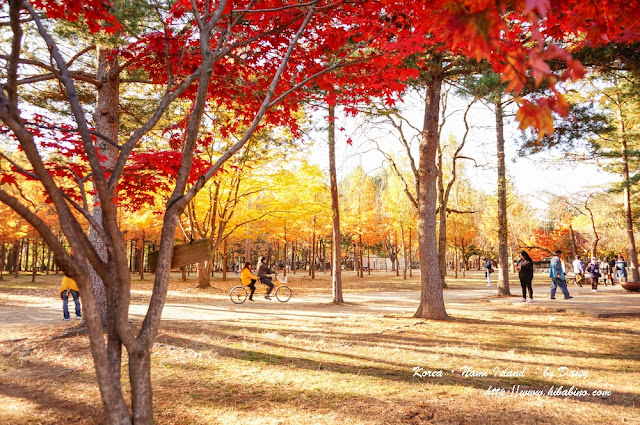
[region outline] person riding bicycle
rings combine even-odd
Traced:
[[[267,293],[265,297],[266,299],[270,300],[270,294],[274,287],[274,285],[271,280],[273,279],[266,274],[273,274],[272,270],[267,266],[265,257],[260,257],[258,265],[258,273],[257,273],[261,283],[268,286]]]
[[[259,277],[254,275],[251,271],[251,262],[245,262],[245,265],[240,274],[242,284],[249,287],[251,290],[249,300],[253,301],[253,295],[256,289],[255,284],[259,279]]]

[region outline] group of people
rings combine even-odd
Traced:
[[[592,257],[590,262],[585,267],[580,256],[576,256],[573,265],[576,285],[582,287],[582,283],[588,278],[593,292],[598,292],[597,285],[602,276],[605,287],[608,281],[613,285],[615,284],[614,278],[620,281],[627,280],[627,264],[623,256],[619,255],[611,260],[608,256],[603,261],[599,261],[596,257]],[[526,251],[522,251],[514,266],[518,271],[522,289],[522,302],[533,303],[533,294],[532,283],[534,272],[532,259]],[[562,252],[558,249],[550,262],[549,275],[551,279],[550,298],[554,300],[558,287],[566,299],[572,298],[567,287],[564,263],[562,259]],[[487,286],[492,286],[491,274],[494,270],[493,265],[490,259],[484,257],[487,282]]]
[[[615,280],[622,281],[626,281],[627,277],[627,264],[623,256],[620,255],[611,259],[607,256],[604,261],[599,261],[596,257],[592,257],[590,263],[585,267],[580,256],[576,256],[573,262],[573,266],[576,286],[580,286],[588,279],[591,284],[593,292],[597,292],[597,286],[601,276],[606,287],[608,281],[615,286]]]
[[[267,266],[265,257],[259,257],[257,276],[252,273],[251,262],[246,262],[244,267],[240,273],[242,283],[250,288],[250,293],[249,300],[253,301],[253,296],[256,289],[255,285],[258,281],[267,286],[267,291],[265,298],[269,300],[271,292],[275,286],[271,277],[266,275],[275,273]],[[75,305],[76,320],[81,320],[81,310],[79,289],[77,283],[70,276],[64,275],[62,281],[60,291],[60,296],[63,302],[63,321],[70,321],[70,314],[68,306],[69,298],[72,297]]]

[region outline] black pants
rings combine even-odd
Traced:
[[[532,282],[532,278],[529,279],[525,278],[526,279],[521,279],[521,284],[522,288],[523,298],[527,298],[527,289],[529,294],[529,298],[533,299]]]
[[[250,284],[248,285],[247,285],[251,290],[250,294],[249,299],[253,299],[252,298],[256,289],[255,284],[256,284],[256,280],[254,279],[252,279]]]
[[[262,283],[268,286],[267,292],[267,296],[269,296],[274,287],[274,285],[272,282],[270,277],[266,276],[260,278],[261,283]]]

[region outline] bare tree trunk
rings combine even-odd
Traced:
[[[33,270],[32,271],[32,278],[31,282],[34,283],[35,281],[37,270],[37,261],[38,249],[37,251],[38,243],[38,238],[34,237],[33,243],[32,266]]]
[[[436,188],[438,173],[435,160],[439,142],[439,128],[438,124],[439,116],[440,94],[442,83],[442,76],[434,72],[427,87],[425,99],[425,107],[423,129],[419,146],[419,165],[417,186],[418,208],[419,214],[418,218],[419,258],[421,274],[421,290],[420,303],[414,317],[427,319],[442,320],[447,318],[443,297],[442,280],[438,265],[439,265],[435,216],[437,195]]]
[[[295,251],[297,243],[297,241],[293,242],[291,248],[291,269],[295,275],[296,270],[295,269]]]
[[[227,239],[225,238],[223,242],[223,254],[222,275],[222,280],[225,281],[227,280],[227,268],[228,256],[227,243]]]
[[[16,260],[14,264],[15,277],[19,277],[19,272],[21,268],[22,257],[23,243],[23,239],[19,239],[21,240],[17,241],[15,246],[16,248]]]
[[[143,230],[140,240],[139,256],[140,255],[139,261],[139,265],[140,269],[139,272],[140,276],[140,280],[144,280],[144,253],[145,237],[145,233]]]
[[[26,272],[30,271],[29,270],[28,265],[29,267],[29,262],[30,244],[30,240],[26,237],[23,244],[24,254],[24,266],[23,270]]]
[[[410,226],[409,231],[409,276],[411,279],[412,275],[412,229]]]
[[[94,115],[96,132],[105,136],[111,140],[117,142],[119,133],[119,75],[110,73],[118,66],[118,58],[113,50],[99,48],[97,53],[98,59],[97,79],[101,82],[97,90],[96,108]],[[107,323],[107,296],[104,284],[96,272],[90,266],[89,275],[92,282],[93,290],[103,325]],[[97,139],[96,144],[97,151],[104,157],[102,164],[106,169],[110,169],[114,166],[118,153],[118,149],[102,139]],[[103,241],[92,226],[89,231],[89,240],[103,260],[107,260],[107,251]],[[96,195],[93,204],[92,215],[98,224],[103,225],[102,207]]]
[[[315,268],[316,248],[315,244],[316,236],[315,230],[316,222],[316,218],[314,215],[313,224],[313,231],[311,248],[310,253],[310,264],[311,278],[315,280]]]
[[[0,244],[0,281],[3,280],[3,273],[5,266],[6,249],[6,245],[4,242]]]
[[[397,231],[394,231],[394,249],[396,253],[396,259],[395,263],[396,269],[396,276],[399,276],[399,261],[397,237]]]
[[[364,276],[363,254],[362,236],[360,235],[359,235],[359,265],[360,277],[363,278]]]
[[[623,180],[624,178],[623,189],[626,230],[629,249],[629,267],[632,276],[631,280],[635,282],[640,281],[640,272],[638,262],[638,258],[634,234],[633,217],[633,213],[631,205],[631,197],[630,188],[631,184],[630,177],[627,139],[625,122],[622,113],[622,109],[617,96],[615,97],[616,102],[619,130],[619,140],[621,148],[621,153],[623,164]]]
[[[401,226],[401,237],[403,249],[403,263],[404,261],[403,279],[406,280],[407,278],[407,250],[405,240],[404,226]]]
[[[339,304],[344,302],[342,291],[341,267],[341,239],[337,177],[335,159],[335,104],[329,105],[328,128],[329,162],[330,186],[332,202],[332,222],[333,226],[332,237],[332,281],[333,303]]]
[[[46,244],[47,252],[47,269],[46,274],[49,275],[51,268],[51,261],[52,253],[51,248],[47,245]]]
[[[577,256],[578,252],[575,233],[571,225],[569,225],[569,228],[572,246],[572,253],[574,258]]]
[[[209,260],[202,261],[197,263],[197,282],[198,280],[197,288],[207,288],[211,287],[211,280],[213,260],[211,257]]]
[[[497,152],[498,174],[498,233],[499,247],[498,251],[499,255],[498,282],[498,294],[506,296],[510,295],[509,281],[508,254],[508,235],[507,212],[507,185],[505,159],[505,145],[504,134],[503,111],[503,105],[500,98],[495,102],[496,114]]]
[[[322,242],[322,270],[323,274],[326,273],[326,241],[323,237]]]

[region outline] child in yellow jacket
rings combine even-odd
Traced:
[[[62,280],[60,291],[60,296],[63,301],[63,321],[68,321],[70,317],[68,306],[69,293],[72,295],[75,305],[76,320],[81,319],[81,309],[79,299],[79,289],[75,280],[65,275]]]

